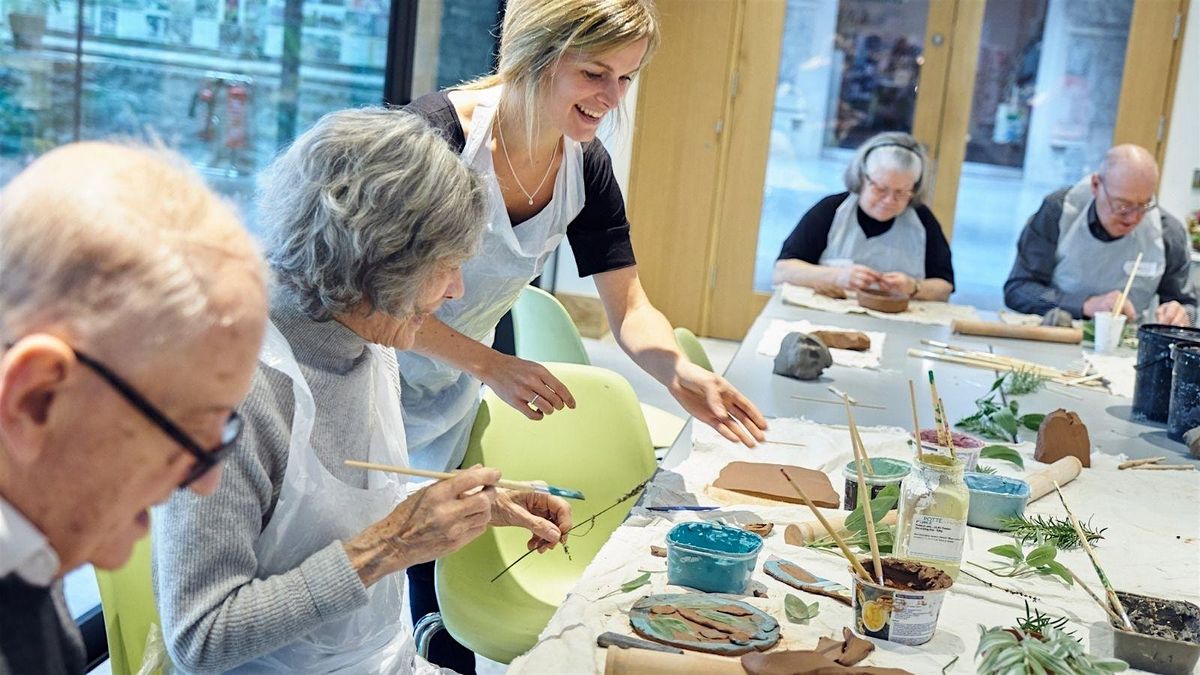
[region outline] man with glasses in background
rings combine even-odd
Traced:
[[[1004,289],[1006,306],[1025,313],[1042,314],[1059,307],[1077,318],[1090,318],[1100,311],[1123,312],[1129,320],[1188,326],[1195,321],[1197,299],[1190,275],[1190,245],[1187,231],[1180,221],[1158,207],[1155,198],[1159,170],[1153,156],[1141,146],[1124,143],[1108,150],[1098,170],[1073,186],[1050,193],[1025,226],[1018,244],[1017,256]],[[1141,257],[1125,304],[1119,308],[1114,307],[1140,253]]]
[[[219,461],[240,435],[241,422],[234,410],[248,390],[264,332],[266,312],[265,272],[259,253],[231,207],[211,193],[180,159],[163,151],[85,142],[59,148],[38,159],[0,193],[0,673],[80,673],[85,665],[82,643],[62,596],[61,578],[85,562],[107,570],[122,566],[149,526],[149,508],[166,500],[176,488],[211,494],[220,479]]]

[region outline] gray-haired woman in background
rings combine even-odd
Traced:
[[[433,668],[416,657],[404,604],[404,569],[452,552],[481,534],[489,523],[530,528],[530,548],[551,549],[570,526],[569,508],[561,499],[493,489],[500,472],[476,467],[406,496],[404,478],[345,466],[346,459],[408,465],[394,349],[409,349],[421,322],[447,299],[463,294],[460,265],[475,252],[485,220],[486,196],[482,183],[421,119],[399,110],[365,109],[327,114],[270,167],[263,178],[258,217],[270,233],[268,260],[277,280],[265,343],[249,396],[240,410],[246,427],[214,497],[204,500],[177,495],[154,518],[155,580],[168,651],[184,671],[311,672],[421,672]]]
[[[773,283],[789,283],[821,289],[835,288],[850,290],[878,288],[920,299],[946,301],[954,289],[954,278],[949,245],[934,214],[922,203],[931,179],[929,160],[923,147],[909,133],[885,132],[874,136],[859,147],[843,178],[849,191],[825,197],[806,213],[784,243],[774,269]]]

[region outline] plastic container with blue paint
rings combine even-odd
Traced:
[[[894,485],[899,486],[904,477],[911,471],[911,464],[903,460],[881,457],[868,459],[868,463],[874,473],[864,472],[864,480],[868,487],[872,500],[888,485]],[[857,461],[850,461],[844,466],[843,473],[845,480],[843,506],[844,510],[854,510],[858,504]]]
[[[1000,531],[1004,529],[1003,519],[1022,516],[1030,496],[1030,486],[1026,481],[1001,475],[974,473],[968,473],[963,476],[970,495],[969,509],[967,522],[971,526]]]
[[[668,583],[710,592],[741,594],[746,592],[763,543],[762,538],[753,533],[719,523],[701,522],[685,522],[674,526],[667,534],[667,563]]]

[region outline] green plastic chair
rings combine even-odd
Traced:
[[[686,328],[682,327],[675,327],[674,333],[678,346],[691,362],[711,372],[715,372],[705,349],[693,332]]]
[[[580,405],[572,414],[554,414],[534,423],[490,392],[485,395],[470,438],[464,465],[481,464],[502,469],[505,479],[538,480],[583,491],[586,501],[571,501],[575,524],[608,506],[654,472],[657,463],[633,388],[619,374],[591,366],[555,363],[547,367],[571,389]],[[528,650],[592,559],[637,501],[632,498],[599,517],[590,533],[569,537],[570,559],[560,548],[543,554],[533,554],[492,583],[493,577],[526,552],[527,530],[513,527],[493,528],[460,550],[437,561],[435,578],[442,622],[458,642],[490,660],[507,663]]]
[[[143,663],[149,635],[152,628],[158,631],[161,645],[161,625],[156,606],[151,575],[151,538],[147,535],[135,544],[131,558],[124,567],[111,571],[95,570],[100,593],[109,652],[111,671],[114,675],[131,675],[138,672]]]
[[[537,287],[526,286],[512,309],[514,339],[516,355],[521,358],[542,363],[567,363],[591,365],[578,330],[566,309],[554,296]],[[642,403],[643,414],[649,430],[653,448],[666,448],[673,444],[686,422],[683,418],[653,405]]]

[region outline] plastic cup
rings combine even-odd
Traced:
[[[1095,329],[1094,348],[1095,353],[1108,354],[1115,352],[1119,344],[1127,318],[1123,313],[1116,314],[1106,311],[1094,314]]]
[[[931,640],[936,629],[941,607],[948,587],[935,590],[901,590],[866,581],[852,572],[854,624],[855,630],[861,635],[910,646],[925,644]],[[860,561],[869,572],[872,568],[872,562],[868,559]],[[888,576],[886,561],[884,576]]]
[[[739,528],[711,522],[685,522],[674,526],[667,534],[667,563],[668,583],[710,592],[739,594],[746,592],[763,544],[762,537]]]
[[[869,463],[875,474],[864,472],[864,479],[870,493],[870,498],[874,499],[888,485],[899,485],[911,469],[911,464],[903,460],[879,457],[869,459]],[[845,480],[843,508],[851,511],[857,507],[858,501],[857,465],[855,461],[849,461],[842,470]]]

